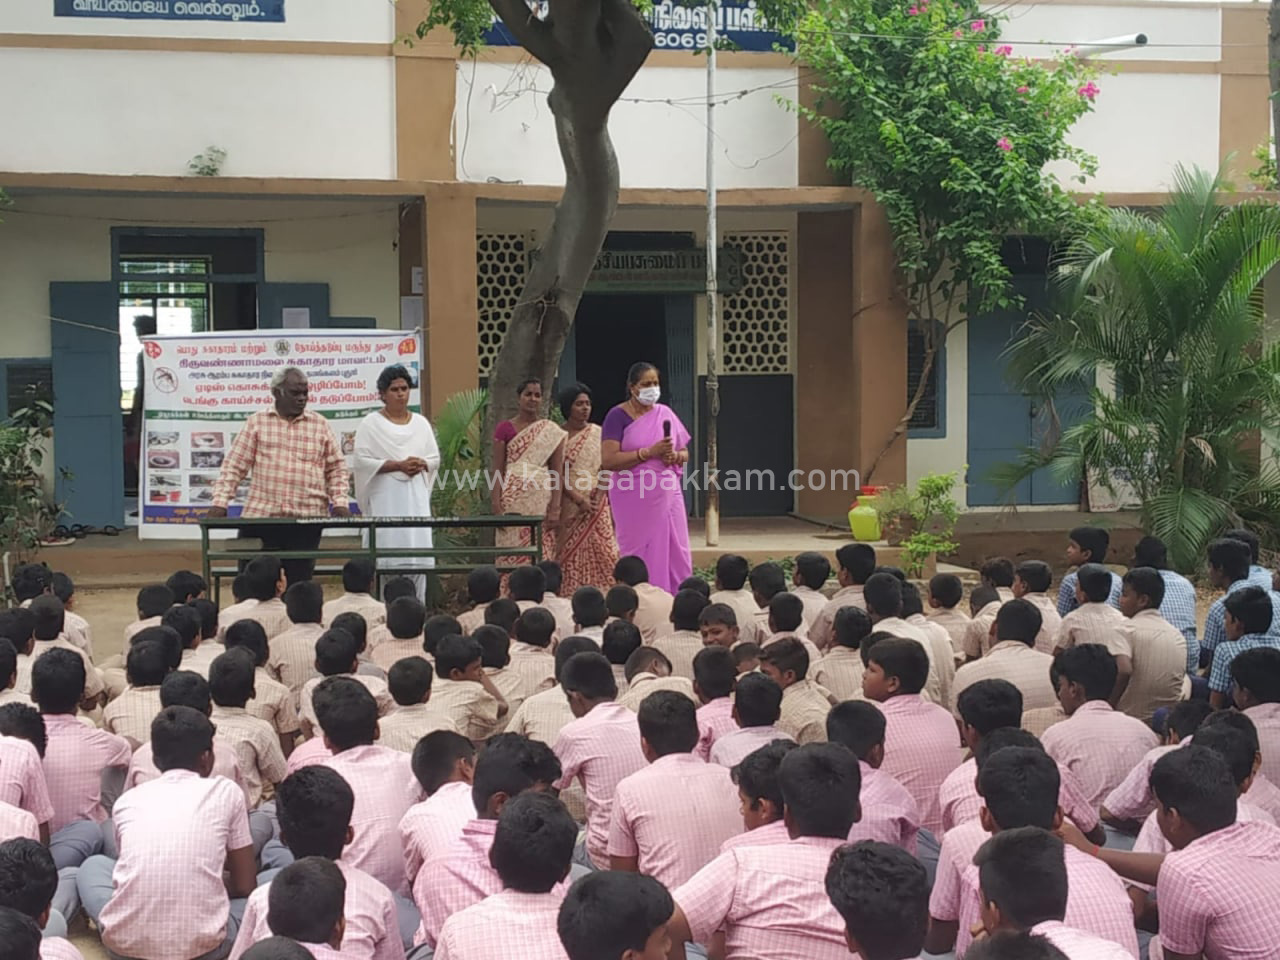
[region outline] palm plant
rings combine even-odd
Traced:
[[[438,474],[432,489],[432,514],[437,517],[463,517],[489,513],[489,490],[484,479],[484,452],[481,434],[483,417],[488,403],[488,393],[482,389],[470,389],[451,395],[433,420],[441,460]],[[441,537],[455,531],[440,531]]]
[[[1030,319],[1006,351],[1011,375],[1024,391],[1051,404],[1056,389],[1082,378],[1096,383],[1095,370],[1110,375],[1114,388],[1092,390],[1092,408],[1082,420],[998,472],[997,481],[1007,488],[1044,465],[1063,480],[1093,472],[1113,491],[1127,485],[1140,499],[1144,528],[1166,542],[1173,565],[1188,571],[1199,562],[1207,542],[1227,527],[1247,520],[1274,538],[1280,518],[1280,469],[1273,454],[1258,451],[1254,438],[1280,429],[1280,346],[1264,344],[1263,280],[1280,259],[1280,207],[1255,201],[1222,206],[1217,197],[1224,184],[1220,175],[1178,167],[1167,205],[1152,215],[1121,209],[1108,210],[1067,248],[1057,264],[1058,309]]]

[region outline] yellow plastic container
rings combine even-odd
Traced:
[[[873,504],[876,499],[876,495],[860,495],[848,513],[848,518],[851,532],[856,541],[873,542],[881,539],[881,532],[877,512]]]

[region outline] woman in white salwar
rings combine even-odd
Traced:
[[[434,431],[426,418],[409,410],[410,395],[414,385],[411,373],[402,364],[385,368],[378,377],[377,389],[384,408],[366,416],[356,433],[353,466],[356,499],[364,517],[431,517],[431,479],[441,463]],[[378,530],[377,546],[399,549],[432,547],[432,532],[429,526]],[[432,557],[382,557],[377,564],[380,570],[434,566]],[[425,574],[410,574],[417,587],[419,598],[425,600]]]

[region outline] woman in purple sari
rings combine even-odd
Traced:
[[[660,403],[660,379],[656,366],[641,361],[632,366],[628,375],[628,400],[610,410],[602,427],[601,466],[610,472],[609,497],[620,555],[637,555],[645,561],[651,583],[674,594],[692,571],[686,511],[682,488],[683,465],[688,462],[690,434],[673,410]]]

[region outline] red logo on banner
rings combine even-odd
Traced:
[[[416,350],[417,346],[416,339],[412,338],[408,338],[401,341],[398,347],[398,353],[402,355],[413,354]]]
[[[153,341],[147,341],[143,344],[143,348],[148,357],[154,359],[159,357],[162,353],[162,349],[160,345]]]

